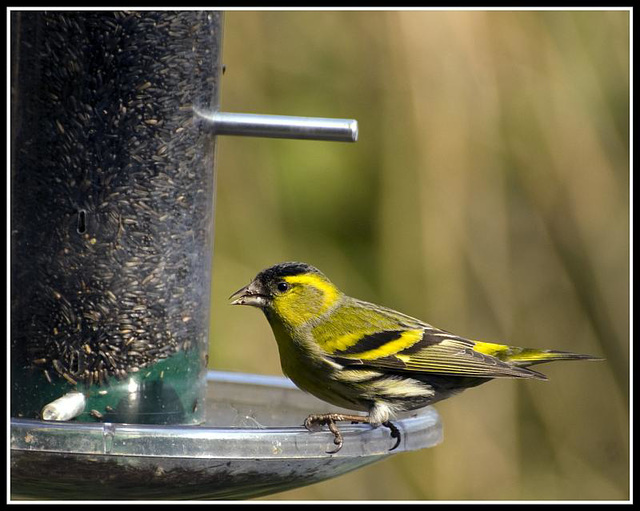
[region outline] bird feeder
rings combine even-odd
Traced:
[[[310,433],[300,426],[308,413],[334,409],[295,389],[287,379],[208,372],[209,305],[215,188],[214,146],[218,135],[232,135],[356,142],[357,122],[349,119],[328,119],[219,112],[223,14],[215,11],[124,11],[12,11],[11,20],[11,483],[14,497],[55,499],[242,498],[272,493],[331,477],[388,456],[392,442],[385,430],[362,425],[344,426],[345,444],[338,454],[326,454],[334,436],[328,432]],[[434,445],[442,438],[438,415],[430,408],[397,421],[403,439],[394,453]]]

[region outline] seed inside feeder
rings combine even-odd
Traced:
[[[210,105],[215,88],[216,51],[210,43],[219,21],[206,12],[55,12],[21,12],[20,34],[14,35],[20,96],[14,111],[21,124],[13,147],[12,186],[12,254],[16,265],[12,269],[12,353],[17,366],[40,371],[47,381],[105,386],[181,352],[206,349],[212,228],[213,174],[213,140],[192,123],[193,111],[184,105]]]

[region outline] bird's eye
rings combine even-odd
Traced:
[[[289,284],[285,282],[281,282],[277,284],[277,288],[279,292],[284,292],[288,290],[289,288]]]

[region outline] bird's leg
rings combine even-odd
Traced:
[[[314,426],[320,426],[327,425],[329,429],[334,435],[334,443],[337,447],[332,451],[328,451],[329,454],[337,453],[342,447],[343,443],[343,437],[336,424],[339,421],[351,421],[351,423],[364,423],[371,424],[369,416],[334,413],[328,413],[326,414],[311,414],[305,419],[304,424],[305,428],[311,431],[315,430]],[[397,448],[401,439],[399,430],[389,420],[381,424],[391,430],[391,438],[396,438],[397,442],[390,450]]]

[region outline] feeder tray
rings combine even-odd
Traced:
[[[326,453],[334,448],[333,435],[326,430],[311,433],[302,426],[285,427],[292,424],[301,424],[308,414],[343,410],[326,404],[296,388],[287,378],[210,371],[207,376],[206,423],[200,426],[152,425],[108,423],[51,422],[11,418],[11,494],[14,499],[105,500],[160,499],[243,499],[267,495],[325,480],[385,458],[392,454],[434,446],[442,440],[442,429],[439,417],[434,408],[428,407],[394,421],[402,436],[399,447],[389,452],[395,442],[387,428],[375,428],[362,424],[345,424],[340,426],[345,441],[342,449],[334,454]]]

